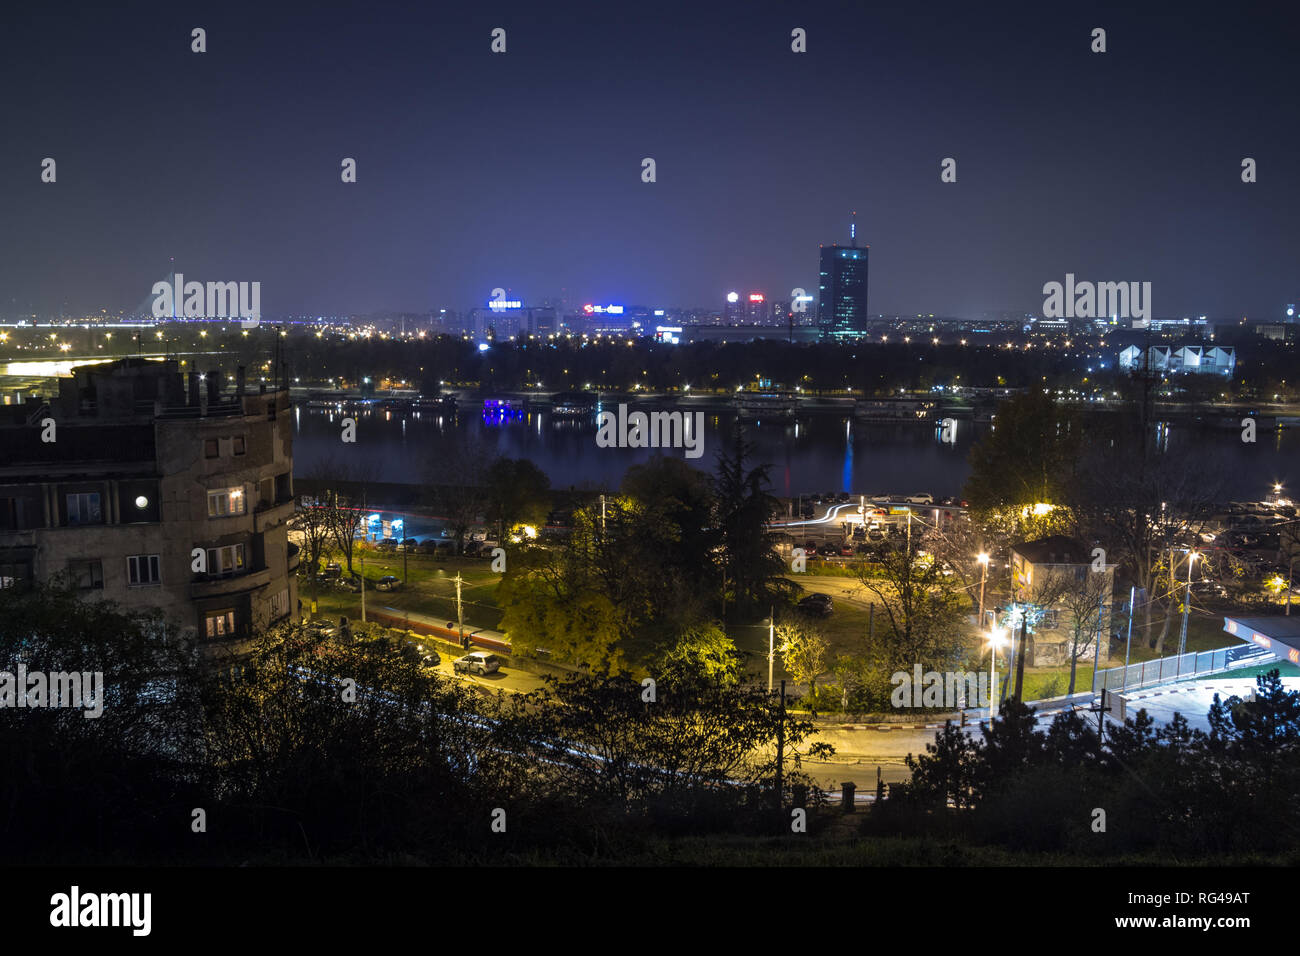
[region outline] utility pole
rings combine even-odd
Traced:
[[[1098,620],[1096,627],[1096,644],[1094,656],[1094,667],[1092,681],[1092,692],[1096,693],[1099,665],[1100,647],[1104,631],[1103,623],[1105,592],[1099,598]]]
[[[1185,653],[1185,649],[1190,608],[1190,590],[1192,583],[1192,573],[1197,554],[1193,551],[1189,551],[1188,558],[1188,573],[1181,627],[1178,653],[1180,657]],[[1179,672],[1181,669],[1181,659],[1178,666]],[[1171,566],[1171,579],[1172,577],[1172,564]]]
[[[782,680],[780,686],[780,708],[777,732],[777,756],[776,779],[776,792],[775,792],[777,808],[781,808],[783,789],[784,734],[785,708],[785,680]]]
[[[462,608],[462,577],[459,570],[455,579],[456,589],[456,597],[457,617],[460,643],[463,649],[465,646],[465,639]]]
[[[981,566],[980,596],[979,599],[979,614],[977,622],[980,630],[984,630],[984,607],[985,585],[989,556],[981,551],[977,558]]]
[[[1018,700],[1022,700],[1023,682],[1027,643],[1027,630],[1029,613],[1028,608],[1024,606],[1021,613],[1021,625],[1020,644],[1017,655],[1015,687],[1013,696]]]
[[[1122,690],[1126,690],[1127,678],[1127,671],[1129,666],[1133,620],[1135,609],[1135,602],[1136,586],[1132,585],[1129,606],[1125,659],[1125,666],[1122,684]]]
[[[602,536],[604,536],[606,529],[606,496],[602,493],[600,497],[601,511],[601,526]]]
[[[774,605],[770,607],[769,628],[768,682],[768,692],[771,693],[773,688],[774,644]]]
[[[1285,616],[1290,616],[1291,604],[1291,596],[1293,584],[1293,573],[1295,560],[1294,551],[1289,555],[1287,586],[1285,608]]]
[[[365,542],[360,550],[360,582],[361,588],[360,592],[361,596],[361,619],[364,624],[367,620],[366,615],[365,567]]]

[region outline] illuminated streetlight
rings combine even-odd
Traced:
[[[990,721],[996,718],[998,697],[996,673],[996,649],[1006,644],[1005,629],[1001,627],[997,627],[991,630],[989,637],[989,642],[991,657],[990,665],[989,710]]]

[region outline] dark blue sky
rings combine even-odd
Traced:
[[[565,291],[571,302],[715,305],[730,288],[784,295],[795,285],[816,289],[818,242],[844,241],[852,208],[871,251],[871,311],[975,315],[986,309],[1039,310],[1043,282],[1065,278],[1152,281],[1155,315],[1272,316],[1300,296],[1297,22],[1278,6],[1034,4],[654,3],[398,4],[182,4],[117,8],[27,5],[0,34],[1,312],[130,308],[142,301],[171,258],[194,280],[261,280],[264,313],[471,308],[501,285],[530,303]],[[190,53],[191,27],[207,28],[208,53]],[[1108,53],[1089,52],[1092,27],[1108,29]],[[358,183],[340,183],[342,157],[358,159]],[[507,29],[508,53],[489,53],[490,30]],[[808,30],[808,54],[790,53],[790,30]],[[1242,157],[1259,161],[1258,183],[1240,183]],[[957,184],[939,182],[940,160],[957,158]],[[40,161],[56,158],[58,183],[40,183]],[[656,158],[658,182],[640,182],[640,160]]]

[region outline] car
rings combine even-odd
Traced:
[[[866,542],[857,544],[854,552],[859,555],[867,555],[871,554],[873,550]]]
[[[397,550],[398,546],[398,542],[394,539],[390,538],[382,539],[375,543],[374,547],[376,551],[383,552],[393,552]]]
[[[374,586],[377,591],[394,591],[400,589],[402,585],[401,579],[393,575],[386,575],[381,577],[376,581]]]
[[[910,504],[933,504],[934,500],[933,496],[929,494],[918,494],[909,496],[905,500]]]
[[[325,619],[316,620],[303,622],[302,627],[309,636],[324,639],[336,637],[341,633],[340,626]]]
[[[874,502],[888,502],[892,500],[892,495],[885,493],[871,495],[870,499]]]
[[[812,593],[800,600],[797,605],[800,610],[823,617],[830,615],[833,609],[833,601],[830,595],[822,593]]]
[[[431,555],[436,553],[439,543],[433,539],[426,539],[420,542],[417,548],[418,553],[426,555]]]
[[[475,651],[453,661],[453,669],[458,673],[475,673],[482,675],[499,671],[500,667],[500,660],[496,655],[485,652]]]
[[[1216,581],[1206,580],[1194,581],[1191,586],[1192,595],[1204,598],[1227,598],[1228,594],[1227,590],[1223,585]]]
[[[397,551],[410,553],[416,551],[419,546],[418,540],[413,538],[405,538],[396,547]]]
[[[867,532],[867,527],[860,525],[853,529],[851,537],[856,540],[859,539],[865,539]]]
[[[326,566],[321,575],[323,578],[339,578],[342,574],[342,566],[337,562],[329,562]]]
[[[433,668],[439,666],[441,663],[440,655],[435,651],[416,641],[409,641],[406,646],[411,649],[409,653],[417,655],[422,665],[426,667]]]
[[[807,555],[811,556],[817,554],[817,544],[815,541],[810,539],[805,542],[803,546]]]
[[[850,557],[855,553],[851,544],[845,544],[840,547],[838,552],[840,557]]]
[[[850,495],[846,492],[841,492],[837,494],[835,499],[836,503],[848,503],[850,500]]]

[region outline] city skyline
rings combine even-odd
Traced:
[[[1043,284],[1070,272],[1152,282],[1155,314],[1275,317],[1295,291],[1296,130],[1268,121],[1285,109],[1289,86],[1285,31],[1264,12],[1243,23],[1110,9],[1090,13],[946,11],[927,22],[835,4],[815,12],[717,9],[673,15],[503,9],[491,13],[385,11],[383,22],[359,25],[259,10],[255,34],[238,8],[196,17],[170,12],[135,23],[97,12],[68,25],[39,10],[5,36],[3,71],[15,82],[58,54],[63,68],[41,79],[41,98],[8,103],[1,115],[11,146],[3,160],[9,226],[0,260],[0,309],[5,315],[132,309],[173,258],[195,276],[262,282],[265,313],[344,314],[474,307],[500,286],[522,301],[643,302],[706,308],[732,290],[761,290],[774,300],[818,284],[813,247],[844,242],[853,210],[860,244],[873,246],[872,314],[974,315],[1041,308]],[[1108,30],[1108,52],[1090,52],[1092,28]],[[192,27],[206,29],[207,52],[191,52]],[[492,53],[490,32],[507,30],[507,53]],[[1244,157],[1257,161],[1258,181],[1241,182]],[[794,27],[807,31],[807,53],[791,51]],[[342,182],[340,164],[356,159],[356,183]],[[57,180],[41,182],[43,159],[56,160]],[[655,182],[642,182],[642,159],[656,159]],[[945,159],[955,159],[955,182],[942,181]],[[339,67],[330,50],[360,58]],[[93,79],[112,70],[111,87]]]

